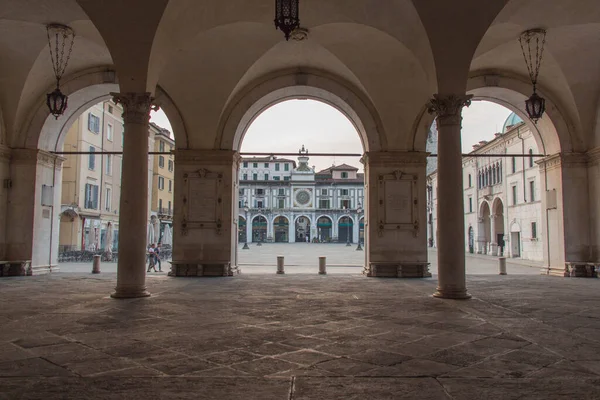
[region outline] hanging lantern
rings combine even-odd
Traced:
[[[525,101],[526,111],[530,119],[535,123],[543,116],[545,109],[545,99],[539,96],[536,92],[536,87],[543,56],[546,33],[544,29],[533,29],[524,32],[519,36],[519,41],[527,68],[533,87],[533,94]]]
[[[47,33],[48,43],[52,65],[56,81],[56,89],[52,92],[47,94],[47,105],[51,114],[57,119],[67,109],[68,97],[61,92],[60,87],[60,81],[67,67],[71,54],[75,38],[75,34],[72,28],[58,24],[51,24],[47,26]]]
[[[284,33],[286,40],[289,40],[291,32],[295,29],[299,27],[299,0],[275,0],[275,17],[274,21],[276,29],[280,29]]]

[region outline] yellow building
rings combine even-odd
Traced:
[[[173,212],[174,170],[174,155],[172,154],[157,154],[153,156],[153,175],[151,195],[151,228],[154,232],[149,232],[149,243],[153,243],[163,242],[167,245],[171,244],[171,236],[169,233],[171,229]],[[150,129],[151,135],[154,139],[154,152],[159,152],[161,153],[170,152],[175,149],[175,143],[169,130],[160,127],[154,123],[150,123]],[[168,231],[165,236],[165,227]]]

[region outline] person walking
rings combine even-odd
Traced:
[[[149,261],[147,272],[150,272],[151,268],[155,272],[157,272],[155,266],[156,262],[155,245],[153,242],[148,250],[148,263]]]
[[[160,257],[161,251],[161,243],[159,242],[154,250],[155,252],[156,263],[158,263],[159,272],[162,272],[161,263],[161,255]]]

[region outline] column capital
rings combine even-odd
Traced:
[[[144,93],[130,92],[118,93],[120,92],[113,92],[109,93],[113,96],[113,101],[117,104],[122,104],[124,110],[123,115],[124,123],[148,124],[150,117],[150,110],[159,110],[158,106],[153,104],[154,99],[149,92]]]
[[[233,163],[239,164],[241,158],[238,152],[229,150],[218,150],[196,149],[176,149],[174,153],[175,158],[175,162],[181,165],[187,164],[188,165],[198,165],[202,164],[215,165],[230,165]]]
[[[453,95],[455,94],[445,95],[433,94],[433,98],[428,101],[427,109],[430,114],[436,114],[440,125],[456,125],[460,124],[461,116],[461,111],[464,106],[470,106],[473,95]]]
[[[407,164],[417,166],[426,165],[427,157],[430,153],[414,151],[416,152],[396,151],[382,151],[380,152],[367,152],[362,156],[361,161],[364,165],[367,163],[372,166],[383,166],[388,167],[392,165],[405,165]]]

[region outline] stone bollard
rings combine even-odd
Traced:
[[[326,257],[324,256],[320,256],[319,259],[319,274],[321,275],[325,275],[326,273]]]
[[[499,262],[499,275],[507,275],[506,266],[506,257],[500,257],[498,258]]]
[[[93,267],[92,272],[93,274],[97,274],[101,272],[100,269],[100,267],[101,255],[94,255],[93,258]]]
[[[277,256],[277,274],[284,274],[284,256]]]

